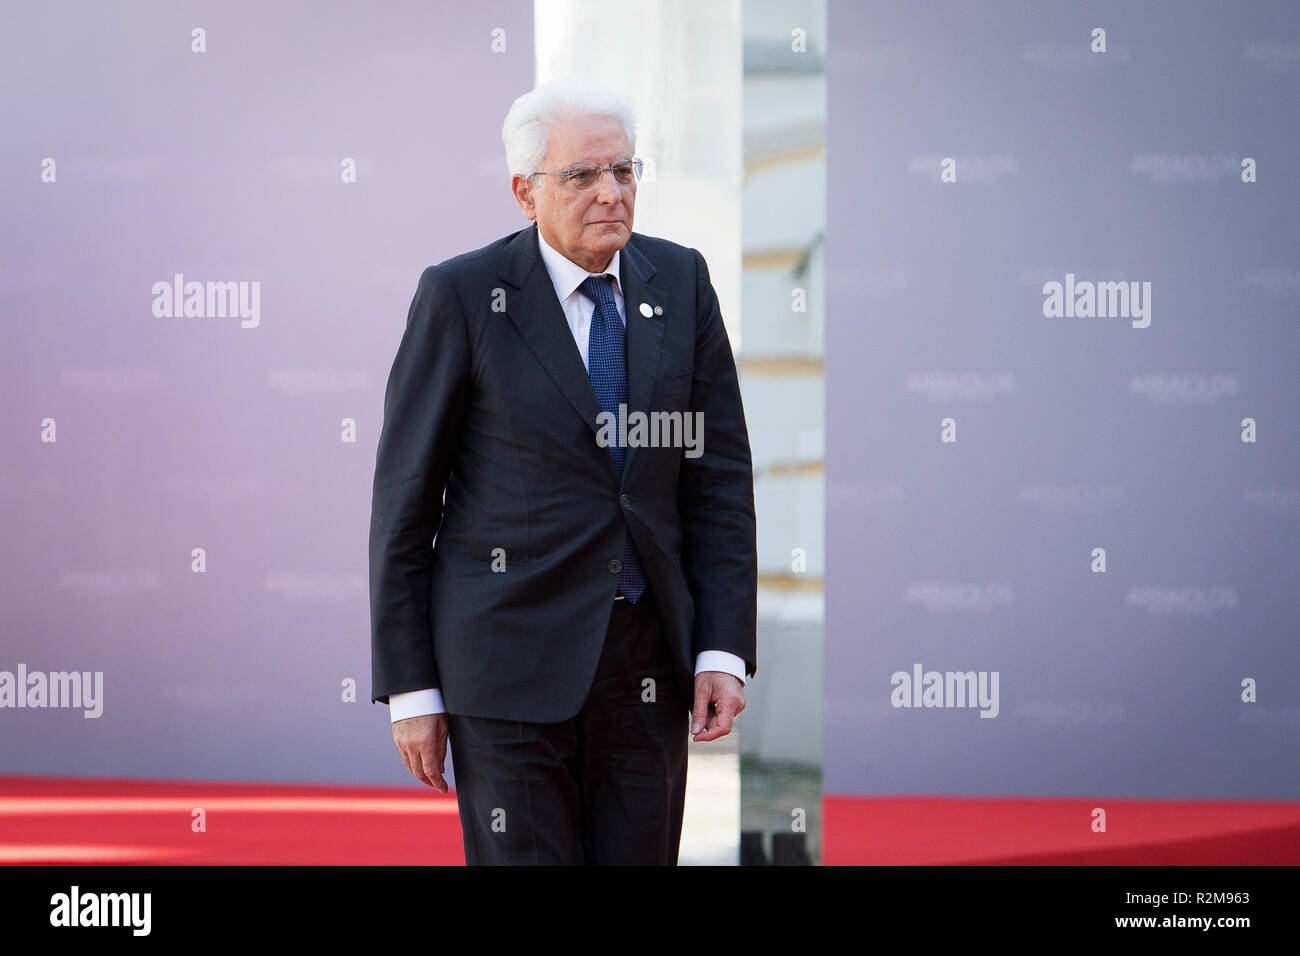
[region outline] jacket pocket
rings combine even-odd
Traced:
[[[666,402],[689,392],[692,384],[693,367],[685,372],[660,379],[659,392],[660,398]]]

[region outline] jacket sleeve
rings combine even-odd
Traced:
[[[695,603],[692,651],[725,650],[743,658],[751,675],[756,671],[757,550],[751,453],[735,362],[705,259],[694,249],[697,281],[697,323],[690,413],[702,415],[702,455],[683,458],[679,474],[678,503],[682,526],[682,566]]]
[[[406,327],[391,369],[384,398],[384,417],[376,457],[369,538],[369,563],[372,670],[372,700],[387,703],[389,694],[440,686],[434,655],[430,613],[430,591],[433,563],[432,541],[442,519],[444,491],[460,431],[470,368],[470,353],[464,313],[453,286],[434,265],[423,271],[408,313]]]

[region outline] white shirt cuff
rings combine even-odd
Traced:
[[[709,650],[701,652],[697,655],[695,671],[696,675],[704,671],[720,671],[734,675],[740,680],[743,686],[746,682],[746,667],[744,659],[732,653],[718,650]]]
[[[389,694],[390,717],[392,722],[417,716],[437,714],[446,712],[440,689],[424,689],[415,691]]]
[[[440,689],[432,688],[415,691],[389,694],[390,722],[418,716],[446,713],[445,707]],[[703,651],[697,655],[695,673],[706,671],[719,671],[731,674],[741,681],[743,687],[746,682],[746,667],[743,658],[729,652],[717,650]]]

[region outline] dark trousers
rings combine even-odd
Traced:
[[[626,600],[614,600],[603,649],[589,694],[576,717],[559,723],[531,723],[449,715],[449,740],[467,864],[676,865],[683,817],[691,701],[683,699],[675,687],[668,648],[652,594],[648,589],[635,605]]]

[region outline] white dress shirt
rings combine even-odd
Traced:
[[[591,273],[551,248],[538,231],[540,253],[585,366],[588,362],[588,343],[595,306],[578,288],[590,275],[612,275],[615,301],[620,318],[626,327],[626,314],[620,282],[620,251],[616,251],[603,273]],[[391,721],[424,715],[444,713],[445,709],[440,689],[423,689],[409,692],[395,693],[389,696]],[[697,654],[695,670],[697,675],[703,671],[721,671],[737,677],[743,685],[747,679],[744,659],[728,651],[706,650]]]

